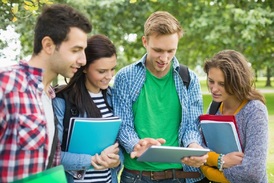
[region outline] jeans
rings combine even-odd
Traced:
[[[151,180],[150,177],[139,175],[134,174],[130,173],[125,170],[124,169],[121,175],[121,179],[120,183],[185,183],[185,179],[179,179],[175,178],[171,179],[157,180]]]

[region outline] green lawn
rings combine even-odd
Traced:
[[[274,137],[274,115],[272,114],[273,115],[269,115],[269,137],[268,139],[269,143],[268,150],[269,148],[268,152],[267,165],[268,177],[268,181],[269,183],[274,182],[274,145],[273,141]]]
[[[266,82],[265,78],[259,78],[257,82],[255,84],[256,88],[261,89],[274,89],[274,77],[272,77],[271,81],[272,87],[265,87]],[[207,91],[206,80],[204,79],[200,79],[200,83],[203,91]]]
[[[266,104],[268,111],[269,115],[274,115],[274,93],[265,93],[264,95],[266,100]],[[203,99],[204,109],[204,113],[206,112],[209,105],[212,100],[212,98],[210,94],[203,94]],[[274,89],[273,90],[274,92]]]
[[[264,95],[266,99],[266,105],[268,109],[269,117],[269,133],[268,131],[269,137],[268,154],[267,161],[268,181],[269,182],[274,182],[274,142],[273,144],[274,135],[274,92],[271,93],[264,93]],[[204,113],[205,113],[212,99],[210,94],[203,94],[204,109]],[[265,83],[266,82],[261,80],[257,82],[256,85],[259,89],[271,89],[274,91],[274,87],[263,87]],[[205,92],[207,91],[206,83],[205,81],[201,81],[201,83],[202,91]],[[272,81],[272,85],[274,85],[274,81]]]

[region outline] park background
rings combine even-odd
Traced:
[[[33,38],[33,32],[36,19],[44,5],[55,3],[66,3],[76,8],[88,17],[93,25],[93,29],[90,35],[97,34],[105,34],[111,39],[117,48],[118,54],[118,62],[117,71],[121,68],[139,59],[145,52],[141,42],[141,38],[143,34],[143,25],[148,16],[153,12],[159,10],[164,10],[169,12],[175,16],[181,23],[185,33],[179,44],[176,56],[180,62],[196,72],[201,79],[204,103],[204,111],[205,111],[211,99],[206,86],[205,75],[202,69],[205,60],[221,50],[226,49],[233,49],[243,53],[248,59],[256,77],[256,85],[265,95],[267,102],[267,106],[269,113],[269,149],[267,166],[269,182],[274,182],[274,87],[272,86],[274,70],[274,0],[154,0],[0,0],[0,66],[16,63],[21,59],[29,58],[32,52]],[[63,78],[58,77],[52,85],[63,82]]]

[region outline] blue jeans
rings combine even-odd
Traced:
[[[125,170],[124,169],[121,175],[121,179],[120,183],[185,183],[185,179],[180,179],[174,178],[170,179],[158,180],[151,180],[150,177],[139,175],[134,174],[130,173]]]

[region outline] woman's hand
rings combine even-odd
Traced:
[[[96,170],[100,170],[108,168],[112,168],[117,167],[120,163],[119,154],[118,156],[119,150],[118,143],[116,143],[113,145],[108,147],[102,151],[100,155],[96,154],[93,156],[92,157],[91,164]]]
[[[234,166],[237,165],[241,164],[244,156],[244,153],[238,152],[233,152],[229,153],[223,156],[223,161],[225,162],[223,166],[223,168],[229,168]]]

